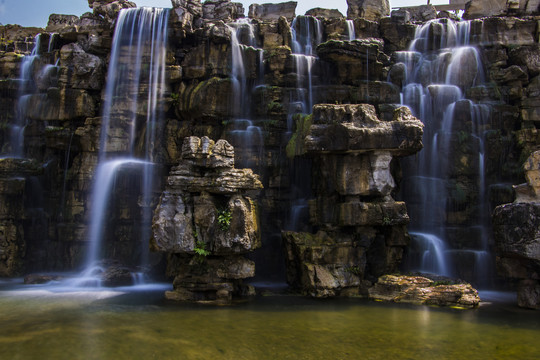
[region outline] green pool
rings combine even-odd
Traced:
[[[484,305],[476,310],[462,310],[377,303],[360,299],[316,300],[290,296],[262,296],[253,301],[229,307],[218,307],[170,304],[162,299],[163,286],[107,291],[92,291],[80,292],[55,290],[45,286],[24,287],[20,285],[4,284],[0,289],[0,359],[536,359],[540,358],[540,313],[520,309],[511,304],[499,303]]]

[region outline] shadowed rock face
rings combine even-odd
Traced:
[[[494,236],[497,253],[497,266],[499,274],[506,278],[517,280],[518,284],[518,305],[525,308],[540,309],[540,233],[538,227],[540,219],[540,184],[539,180],[540,164],[540,151],[535,151],[525,162],[523,166],[527,183],[515,186],[516,198],[515,203],[501,205],[495,208],[492,216]]]

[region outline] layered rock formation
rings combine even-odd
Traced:
[[[167,180],[167,184],[154,214],[151,246],[153,250],[169,253],[167,272],[173,278],[174,291],[165,293],[168,299],[180,301],[191,301],[229,304],[234,296],[251,293],[242,286],[241,279],[255,276],[255,264],[242,256],[260,247],[260,231],[257,207],[252,197],[263,187],[257,176],[249,169],[234,169],[234,148],[224,140],[213,141],[208,138],[189,137],[184,139],[180,163],[172,169]]]
[[[284,279],[281,233],[282,229],[306,230],[287,234],[291,282],[319,296],[356,293],[385,272],[395,270],[407,241],[405,204],[391,200],[399,182],[399,157],[419,150],[420,124],[398,105],[406,69],[394,52],[408,49],[418,24],[435,16],[432,7],[389,14],[388,1],[349,1],[348,21],[336,11],[315,9],[295,21],[295,3],[252,5],[248,19],[232,22],[244,13],[239,4],[229,1],[173,0],[169,21],[166,83],[165,123],[155,128],[157,136],[154,164],[162,175],[153,190],[153,200],[143,204],[137,191],[142,182],[131,177],[138,170],[126,167],[118,175],[108,217],[113,225],[107,235],[105,255],[129,264],[137,255],[133,244],[144,242],[134,225],[143,209],[154,209],[164,188],[166,175],[182,159],[184,138],[192,136],[225,139],[235,147],[236,162],[257,170],[265,187],[252,200],[260,205],[262,249],[252,255],[259,275],[278,280]],[[35,35],[43,30],[6,25],[0,28],[0,134],[3,156],[12,154],[11,128],[22,106],[25,110],[23,155],[33,164],[28,171],[25,160],[1,160],[1,247],[2,275],[13,276],[32,271],[75,269],[81,265],[87,246],[89,199],[100,143],[102,95],[111,48],[114,22],[121,9],[134,6],[130,1],[88,1],[92,12],[79,16],[51,15],[46,31],[39,39],[37,55],[30,68],[31,87],[21,81],[21,68],[36,43]],[[494,111],[482,129],[486,139],[485,174],[491,208],[514,200],[510,183],[524,182],[521,164],[538,146],[539,82],[537,18],[500,16],[474,20],[470,22],[471,44],[476,44],[485,65],[486,86],[472,86],[464,95],[466,100],[457,105],[460,117],[451,145],[459,150],[449,184],[453,200],[445,211],[452,226],[451,243],[457,248],[467,248],[479,235],[468,223],[478,196],[471,168],[478,163],[478,141],[471,134],[471,104],[489,105]],[[184,245],[174,245],[167,231],[163,230],[164,249],[181,252],[170,259],[183,259],[170,274],[189,273],[192,278],[176,280],[177,295],[196,283],[201,286],[211,278],[235,284],[233,271],[253,275],[253,264],[232,256],[255,248],[255,242],[227,243],[226,236],[213,245],[205,280],[198,282],[190,269],[177,270],[190,263],[195,251],[193,234],[189,232]],[[199,196],[194,208],[209,209],[236,188],[255,186],[253,182],[242,182],[243,173],[224,166],[229,172],[226,177],[211,177],[214,184],[190,173],[171,173],[171,178],[190,178],[193,187],[172,183],[174,191],[194,194],[206,185],[209,196]],[[535,1],[529,0],[507,9],[502,15],[536,14]],[[128,148],[126,125],[110,134],[116,153]],[[298,200],[310,199],[311,221],[295,219]],[[307,38],[311,39],[309,57],[294,48]],[[441,24],[432,24],[433,44],[442,38]],[[314,117],[298,116],[314,104],[333,104],[316,107]],[[142,101],[134,110],[139,118],[146,117],[146,101]],[[251,205],[239,199],[238,212],[245,213]],[[146,127],[134,129],[137,139],[145,138]],[[239,87],[246,100],[238,110]],[[221,299],[228,299],[233,289],[225,287]],[[471,83],[470,72],[459,81]],[[217,259],[222,247],[227,261]],[[140,153],[142,140],[132,145]],[[300,155],[292,162],[286,153]],[[216,298],[217,286],[210,291]]]
[[[497,206],[493,214],[493,227],[497,250],[497,266],[500,274],[506,278],[517,280],[518,305],[525,308],[540,309],[540,234],[538,225],[540,221],[540,160],[540,151],[535,151],[527,160],[524,165],[525,175],[527,183],[516,187],[517,198],[514,203]]]
[[[412,116],[408,108],[402,107],[391,108],[390,114],[380,114],[381,118],[389,118],[381,121],[373,105],[340,105],[318,104],[313,107],[312,125],[308,127],[306,136],[298,135],[296,142],[303,142],[301,149],[313,159],[312,175],[314,198],[309,204],[311,223],[320,230],[315,234],[290,232],[283,232],[288,270],[287,275],[289,284],[305,293],[315,297],[341,296],[365,294],[367,288],[378,276],[398,270],[404,247],[409,243],[406,227],[409,220],[404,202],[395,202],[391,197],[396,185],[392,170],[391,161],[397,157],[413,154],[422,148],[423,123]]]
[[[369,289],[369,297],[374,300],[395,302],[398,303],[409,303],[419,305],[425,305],[448,306],[462,308],[474,308],[479,305],[480,299],[477,291],[469,284],[451,284],[444,281],[434,281],[424,277],[418,276],[404,276],[386,275],[379,278],[377,282],[373,287]]]

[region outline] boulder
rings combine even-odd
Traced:
[[[105,73],[105,65],[103,60],[99,57],[85,52],[81,46],[77,43],[71,43],[62,47],[60,53],[60,65],[58,82],[63,87],[70,87],[74,89],[99,90],[103,88]]]
[[[313,107],[313,124],[305,140],[305,148],[307,153],[328,152],[362,152],[378,150],[387,150],[393,153],[403,155],[411,154],[419,151],[422,147],[423,124],[410,114],[410,110],[404,109],[399,109],[400,117],[390,122],[381,121],[376,117],[374,107],[370,105],[340,105],[318,104]]]
[[[320,18],[328,20],[333,19],[340,19],[344,18],[344,16],[340,11],[336,9],[314,8],[309,10],[304,14],[307,16],[311,16]]]
[[[297,1],[290,1],[288,2],[279,3],[255,4],[251,4],[249,8],[248,17],[265,21],[274,21],[278,20],[283,15],[289,22],[293,20],[296,16],[295,12],[297,4]]]
[[[59,275],[45,274],[29,274],[24,277],[24,284],[44,284],[49,283],[54,281],[58,281],[63,279],[63,277]]]
[[[416,22],[426,22],[437,18],[437,11],[434,5],[424,5],[420,6],[416,6],[408,8],[407,9],[410,15],[410,20]]]
[[[50,33],[54,32],[58,33],[66,28],[75,26],[79,24],[79,17],[75,15],[50,14],[47,26],[45,30]]]
[[[465,19],[475,19],[485,17],[498,16],[503,15],[507,13],[507,0],[472,0],[467,2],[465,10],[463,17]]]
[[[366,249],[359,245],[359,239],[344,236],[336,237],[321,231],[316,234],[289,232],[282,232],[284,244],[288,283],[306,295],[313,297],[331,297],[343,295],[358,295],[365,291],[367,283],[363,279],[366,266]]]
[[[226,22],[231,21],[244,16],[244,9],[242,3],[234,3],[229,0],[206,0],[202,6],[203,14],[203,18],[209,20],[221,20]]]
[[[93,10],[94,15],[102,16],[110,22],[113,22],[117,17],[121,9],[136,8],[136,3],[126,0],[95,0],[90,6]]]
[[[375,285],[368,290],[370,299],[394,302],[410,303],[420,305],[427,305],[446,306],[464,308],[476,308],[480,302],[480,298],[477,291],[469,284],[440,284],[424,277],[418,276],[407,276],[385,275],[380,277]]]
[[[361,17],[369,20],[376,21],[383,17],[390,16],[390,5],[388,0],[347,0],[348,9],[347,12],[347,19],[353,19]]]

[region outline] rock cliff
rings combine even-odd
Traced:
[[[422,148],[422,126],[401,103],[400,95],[407,70],[396,52],[407,50],[419,24],[438,16],[449,22],[452,15],[431,9],[390,11],[387,1],[349,1],[348,18],[335,11],[316,9],[297,17],[295,2],[250,6],[247,19],[242,5],[226,0],[172,0],[168,26],[169,44],[166,50],[165,101],[159,105],[165,121],[151,129],[141,126],[132,129],[136,140],[130,145],[127,119],[108,134],[110,154],[122,154],[129,146],[140,157],[147,131],[156,131],[154,165],[160,178],[153,186],[151,200],[142,202],[140,176],[128,166],[118,173],[107,215],[110,224],[103,256],[133,267],[139,261],[135,244],[149,242],[137,231],[142,212],[156,209],[152,249],[175,254],[169,256],[169,275],[175,277],[175,291],[170,297],[200,299],[205,291],[224,301],[241,292],[238,279],[254,275],[267,279],[282,280],[288,274],[290,283],[317,297],[361,293],[383,273],[397,270],[408,243],[406,205],[399,198],[402,157],[417,153]],[[0,26],[0,276],[15,276],[34,271],[79,269],[85,258],[93,182],[100,149],[105,85],[116,20],[122,10],[134,7],[132,1],[89,1],[90,11],[80,16],[52,14],[46,29]],[[466,248],[479,237],[468,221],[477,210],[472,204],[479,198],[472,168],[478,161],[478,140],[471,134],[471,103],[489,106],[492,110],[482,130],[486,140],[485,169],[489,209],[514,200],[512,185],[526,181],[521,165],[539,146],[539,83],[538,4],[532,0],[486,14],[480,1],[471,1],[468,10],[471,43],[483,59],[486,83],[466,89],[463,101],[456,105],[461,120],[453,133],[451,146],[458,150],[446,185],[452,198],[444,210],[451,227],[450,239],[455,248]],[[122,118],[128,113],[144,120],[149,105],[141,93],[122,95],[141,98],[137,106],[118,109]],[[231,224],[238,233],[223,232],[215,222],[219,210],[226,208],[232,214]],[[196,252],[209,252],[204,273],[192,269]],[[431,45],[443,37],[441,23],[430,23]],[[261,177],[233,168],[228,144],[233,146],[237,168],[250,168]],[[202,144],[212,144],[218,157],[209,156]],[[463,73],[460,85],[470,85],[470,73]],[[149,262],[156,267],[164,258],[158,255]],[[518,276],[530,286],[538,279]],[[534,204],[519,205],[534,214]],[[475,271],[463,262],[464,275]],[[246,189],[256,189],[260,192],[246,197]],[[282,230],[287,252],[283,257]],[[178,216],[178,224],[165,219]],[[241,256],[256,249],[247,260]],[[259,214],[259,222],[254,221],[255,208]]]

